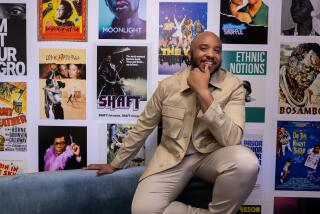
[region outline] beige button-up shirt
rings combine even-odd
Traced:
[[[201,112],[196,95],[190,88],[187,83],[187,78],[191,68],[187,69],[172,76],[160,82],[157,88],[139,118],[134,128],[130,130],[115,158],[111,163],[112,167],[122,168],[126,162],[133,158],[143,145],[147,137],[162,119],[163,131],[161,141],[140,180],[148,176],[173,167],[181,162],[187,151],[190,142],[192,143],[195,150],[201,153],[207,153],[212,152],[222,147],[239,144],[242,137],[245,121],[245,91],[240,80],[230,73],[225,70],[221,69],[212,74],[209,84],[209,88],[213,96],[214,100],[206,112]]]

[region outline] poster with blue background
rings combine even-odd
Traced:
[[[320,148],[320,122],[310,121],[278,121],[277,128],[276,164],[275,183],[275,189],[278,190],[311,191],[320,191],[320,172],[319,168]]]
[[[173,74],[187,67],[187,56],[190,50],[190,45],[193,38],[198,34],[206,30],[207,28],[207,3],[201,3],[169,2],[160,2],[159,21],[159,74],[164,74],[168,75]]]

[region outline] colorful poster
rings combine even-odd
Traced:
[[[124,138],[125,138],[129,130],[133,128],[134,124],[121,124],[117,123],[119,124],[113,124],[101,125],[99,131],[100,129],[99,137],[100,135],[101,143],[100,141],[101,149],[101,153],[102,161],[105,163],[111,163],[114,158],[116,155],[118,150],[122,147]],[[142,147],[132,160],[127,163],[124,167],[125,168],[140,166],[144,166],[145,164],[145,146],[142,146]]]
[[[246,95],[245,99],[246,103],[246,122],[265,123],[265,98],[266,94],[265,91],[267,68],[267,51],[222,51],[222,67],[229,71],[235,75],[243,81],[244,88],[246,89]]]
[[[220,17],[220,38],[223,43],[232,44],[267,44],[268,38],[268,22],[269,2],[268,0],[258,1],[253,1],[249,0],[239,1],[221,0]]]
[[[19,174],[22,174],[26,172],[26,162],[22,160],[0,160],[0,177],[3,176],[7,176]]]
[[[141,103],[145,104],[147,100],[147,46],[98,46],[97,51],[97,108],[98,118],[115,118],[117,119],[122,118],[127,119],[132,118],[135,120],[139,115],[143,109]]]
[[[40,41],[47,40],[80,41],[87,41],[87,0],[38,0],[38,16],[39,20],[38,27],[39,27],[38,34],[38,38]]]
[[[0,57],[0,76],[23,76],[27,75],[26,46],[26,4],[20,3],[0,3],[0,8],[1,12],[0,17],[0,48],[1,52]]]
[[[86,54],[85,49],[40,49],[39,71],[39,75],[40,119],[59,119],[82,120],[86,119]]]
[[[26,114],[27,110],[27,86],[25,82],[0,82],[0,151],[10,151],[27,152],[27,118]]]
[[[170,75],[186,68],[191,63],[187,56],[189,54],[191,41],[198,34],[206,30],[207,28],[207,3],[181,2],[160,2],[159,23],[159,74],[165,74]]]
[[[276,160],[275,187],[276,190],[313,191],[320,191],[320,169],[319,165],[320,153],[320,122],[298,121],[278,121],[277,131],[276,154],[277,159]]]
[[[292,197],[275,197],[274,200],[274,214],[314,214],[318,213],[320,201],[320,198],[312,198]]]
[[[239,211],[238,210],[237,214],[246,213],[250,213],[261,214],[261,205],[241,205]]]
[[[320,75],[318,75],[320,72],[320,47],[319,43],[286,43],[281,44],[280,55],[279,93],[279,113],[284,114],[319,115],[320,113]]]
[[[281,34],[285,36],[320,36],[320,17],[319,19],[320,11],[320,5],[318,0],[306,0],[302,1],[296,0],[282,0],[281,24]]]
[[[147,0],[127,0],[123,1],[105,0],[99,0],[99,39],[146,39],[146,4]]]
[[[39,155],[39,171],[52,171],[74,169],[79,169],[87,165],[87,127],[67,126],[39,126],[38,129],[39,137],[38,135]]]

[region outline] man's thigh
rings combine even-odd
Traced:
[[[188,183],[190,179],[191,179],[199,161],[204,155],[199,154],[195,154],[190,156],[185,157],[181,163],[176,166],[172,168],[156,174],[150,176],[140,181],[136,190],[132,204],[132,213],[142,214],[145,213],[151,214],[154,213],[162,213],[165,208],[178,197]]]

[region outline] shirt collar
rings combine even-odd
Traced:
[[[221,68],[220,69],[212,74],[209,83],[209,87],[210,85],[213,86],[214,88],[221,89],[222,89],[222,85],[225,78],[226,74],[227,71]],[[191,67],[189,67],[187,68],[181,72],[182,78],[180,84],[180,92],[183,92],[188,90],[189,89],[190,89],[189,85],[187,83],[187,79],[188,75],[191,70]]]

